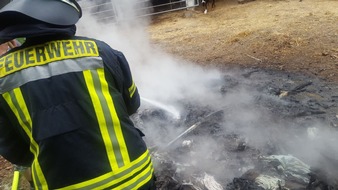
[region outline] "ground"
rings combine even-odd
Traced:
[[[193,10],[183,10],[154,16],[149,27],[149,35],[154,44],[172,54],[205,66],[215,66],[220,68],[235,67],[251,67],[273,69],[311,75],[329,82],[338,83],[338,0],[258,0],[240,4],[235,0],[216,0],[216,7],[209,9],[208,14],[203,13],[202,7],[197,7]],[[0,156],[0,190],[7,189],[12,179],[13,167]],[[22,186],[27,188],[27,183]]]
[[[258,0],[240,4],[235,0],[216,0],[216,7],[208,10],[207,14],[203,13],[202,7],[197,7],[193,10],[183,10],[154,16],[149,27],[149,31],[152,42],[172,54],[192,61],[198,64],[216,66],[221,68],[228,67],[252,67],[274,69],[309,74],[331,82],[338,82],[338,8],[338,1],[332,0]]]

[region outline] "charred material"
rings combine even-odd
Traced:
[[[338,168],[336,141],[329,135],[323,138],[319,135],[324,132],[337,134],[338,92],[338,86],[309,76],[265,70],[248,69],[236,74],[224,73],[223,80],[214,82],[210,91],[217,92],[218,101],[217,105],[208,105],[203,101],[185,99],[180,101],[180,119],[174,118],[164,110],[155,106],[149,106],[140,110],[133,118],[137,126],[148,135],[145,138],[148,144],[155,148],[151,150],[153,157],[158,189],[180,190],[185,189],[207,190],[270,189],[338,189],[336,168]],[[180,137],[187,130],[195,124],[199,125],[192,130]],[[174,140],[171,146],[166,146]]]

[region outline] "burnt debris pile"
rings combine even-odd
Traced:
[[[133,117],[137,127],[146,134],[145,138],[151,150],[156,172],[158,189],[176,190],[189,189],[195,190],[272,189],[338,189],[338,146],[337,142],[338,114],[338,85],[327,83],[318,79],[303,75],[264,70],[249,69],[224,73],[222,80],[213,82],[210,86],[210,98],[204,96],[200,99],[183,99],[178,101],[179,117],[175,117],[162,107],[144,102],[144,106]]]

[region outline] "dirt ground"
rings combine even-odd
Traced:
[[[216,6],[208,11],[205,15],[201,6],[191,10],[183,10],[154,16],[149,29],[150,36],[153,42],[167,52],[202,65],[213,65],[221,68],[234,67],[249,67],[273,69],[309,74],[331,82],[338,82],[338,0],[257,0],[240,4],[235,0],[216,0]]]

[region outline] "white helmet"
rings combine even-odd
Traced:
[[[16,21],[24,19],[28,17],[47,23],[55,25],[63,26],[67,26],[76,24],[82,15],[82,11],[80,5],[74,0],[0,0],[1,1],[5,1],[8,3],[5,5],[0,5],[0,22],[1,28],[11,25],[15,24]]]

